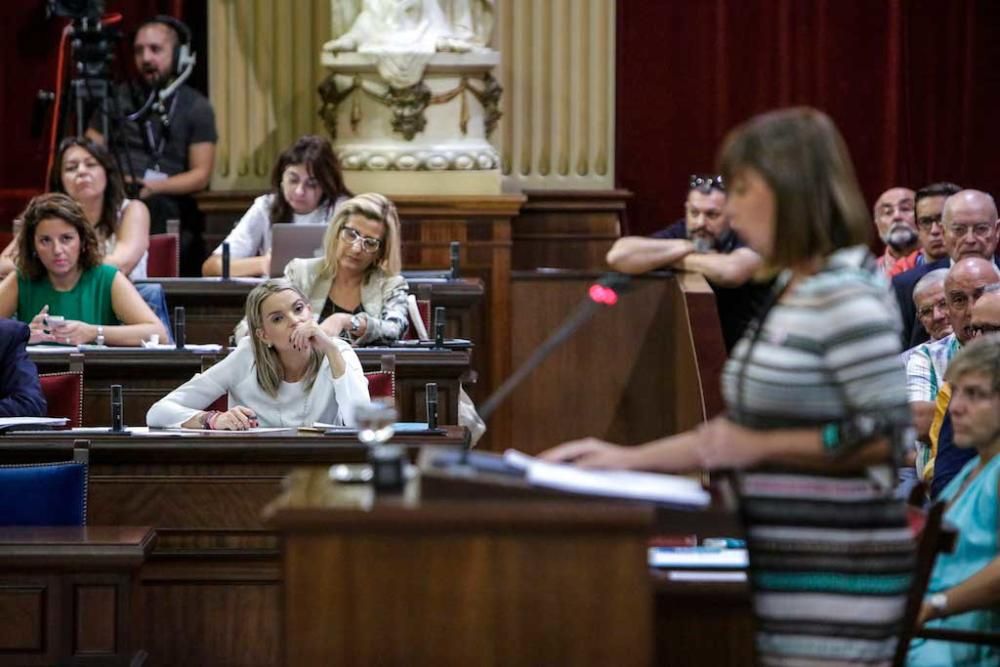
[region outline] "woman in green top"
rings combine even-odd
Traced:
[[[0,317],[13,317],[29,323],[32,343],[86,344],[91,343],[124,346],[137,346],[154,334],[167,341],[167,333],[163,325],[125,276],[115,266],[103,265],[98,240],[80,205],[66,194],[51,193],[34,197],[23,214],[23,228],[18,240],[17,271],[6,276],[0,284]],[[61,321],[53,321],[52,316],[61,316]]]

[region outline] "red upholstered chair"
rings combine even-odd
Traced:
[[[68,425],[73,428],[80,428],[82,423],[83,385],[83,373],[76,371],[43,374],[39,375],[42,390],[47,402],[47,417],[65,417],[69,420]]]
[[[179,235],[179,221],[171,220],[167,222],[167,233],[151,235],[148,250],[147,275],[151,277],[179,277],[179,250],[180,244]]]
[[[386,399],[395,404],[395,377],[393,371],[382,370],[364,374],[368,381],[369,395],[372,400]]]
[[[427,331],[429,338],[433,338],[434,334],[431,324],[431,304],[430,300],[420,299],[416,299],[417,308],[426,331]],[[416,330],[411,319],[410,324],[407,329],[403,339],[408,340],[417,339],[418,337]]]

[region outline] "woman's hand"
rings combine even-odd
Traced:
[[[218,413],[212,421],[211,427],[215,430],[240,431],[247,430],[258,426],[258,422],[256,414],[252,409],[242,406],[235,406],[227,411]]]
[[[736,424],[725,417],[719,416],[700,426],[696,431],[698,442],[696,451],[702,466],[707,469],[752,467],[767,458],[769,451],[767,437],[761,437],[761,432],[746,428]]]
[[[596,468],[627,469],[636,467],[634,460],[635,448],[616,445],[594,438],[587,438],[565,443],[541,453],[538,457],[544,461],[570,463],[586,468]]]
[[[56,342],[56,338],[51,333],[48,323],[48,305],[45,305],[32,319],[29,323],[29,344],[34,344]]]
[[[97,337],[97,326],[83,322],[74,320],[66,320],[62,322],[56,323],[50,328],[56,342],[74,345],[86,344],[95,341]]]
[[[337,348],[331,337],[320,324],[312,320],[309,320],[301,323],[293,329],[290,335],[290,342],[294,350],[301,350],[314,349],[323,353],[327,353]]]
[[[321,325],[324,331],[331,337],[339,337],[342,331],[349,328],[352,315],[348,313],[335,313],[323,321]]]

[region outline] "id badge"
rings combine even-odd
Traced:
[[[167,174],[164,173],[156,169],[146,169],[143,176],[143,182],[159,181],[164,180],[168,178]]]

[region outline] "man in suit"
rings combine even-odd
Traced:
[[[37,368],[28,356],[26,348],[29,337],[29,327],[25,324],[11,319],[0,319],[0,417],[29,417],[46,415],[47,405],[41,389]]]
[[[949,255],[935,262],[929,262],[896,276],[892,281],[902,318],[903,327],[902,338],[903,349],[907,349],[928,340],[928,335],[916,317],[916,311],[912,296],[914,286],[926,273],[937,268],[946,268],[964,257],[979,257],[993,262],[999,237],[997,208],[992,195],[976,190],[963,190],[946,199],[942,213],[943,239]]]

